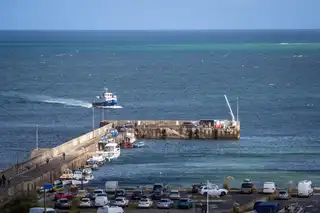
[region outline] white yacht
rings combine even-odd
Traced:
[[[120,155],[120,146],[116,143],[109,143],[104,147],[103,154],[104,155],[106,159],[110,161],[112,159],[118,158]]]

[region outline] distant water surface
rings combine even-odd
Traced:
[[[310,179],[319,185],[319,134],[320,86],[319,82],[320,58],[320,31],[314,31],[161,31],[157,32],[99,31],[51,31],[46,32],[2,31],[0,35],[0,138],[1,142],[0,159],[1,169],[28,157],[30,152],[35,146],[35,125],[39,125],[39,147],[52,147],[60,144],[71,138],[87,132],[92,128],[92,110],[89,105],[95,97],[101,93],[104,85],[117,94],[123,109],[101,111],[95,110],[96,127],[102,118],[111,119],[217,119],[230,117],[223,95],[227,94],[235,113],[236,97],[239,97],[239,115],[241,122],[241,138],[240,142],[212,141],[147,141],[149,148],[143,149],[123,150],[120,158],[99,170],[96,175],[97,179],[93,184],[98,184],[106,180],[119,180],[123,184],[131,185],[152,183],[159,179],[172,184],[181,185],[208,180],[221,182],[225,176],[232,175],[238,180],[250,177],[256,180],[274,180],[284,184],[289,180]]]

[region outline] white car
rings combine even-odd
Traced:
[[[129,203],[129,200],[127,198],[123,197],[117,197],[115,200],[115,205],[122,207],[128,207]]]
[[[157,208],[169,208],[173,207],[173,201],[169,199],[161,199],[157,204]]]
[[[153,205],[153,201],[151,199],[147,198],[142,198],[139,200],[138,207],[141,208],[151,208]]]
[[[81,198],[79,205],[79,208],[88,208],[92,207],[92,204],[90,199],[88,198]]]
[[[210,196],[225,196],[228,192],[228,190],[224,189],[219,189],[218,186],[214,185],[212,187],[204,186],[201,187],[199,191],[200,194],[205,196],[209,195]]]
[[[107,194],[103,193],[102,194],[98,194],[96,198],[95,199],[95,207],[101,207],[106,205],[110,203],[109,202],[108,199]]]
[[[104,194],[104,191],[101,189],[97,189],[93,191],[92,196],[93,201],[97,196],[97,195],[102,194]]]
[[[114,206],[105,206],[101,207],[97,209],[97,213],[124,213],[124,211],[122,207]]]
[[[169,198],[173,200],[179,200],[180,198],[180,194],[178,190],[171,190],[169,194]]]

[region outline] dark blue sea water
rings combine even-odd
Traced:
[[[39,147],[53,147],[92,129],[92,111],[89,107],[91,102],[102,90],[105,85],[118,96],[123,109],[100,111],[95,111],[96,127],[102,117],[110,119],[177,119],[230,118],[223,95],[227,94],[235,112],[235,99],[239,97],[241,128],[241,138],[240,142],[194,141],[148,141],[149,148],[144,149],[124,150],[119,159],[107,165],[96,174],[97,179],[96,183],[113,179],[120,180],[122,184],[148,184],[160,179],[165,182],[182,185],[207,180],[221,182],[225,176],[232,175],[238,180],[250,177],[255,180],[274,180],[283,184],[289,180],[312,179],[316,184],[320,184],[320,139],[319,135],[320,119],[320,82],[320,31],[157,31],[125,31],[107,32],[83,31],[11,32],[1,31],[0,36],[0,144],[0,167],[4,168],[27,157],[35,145],[35,125],[39,125]]]

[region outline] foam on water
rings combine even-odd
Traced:
[[[23,99],[28,101],[45,103],[58,104],[60,104],[68,106],[75,106],[80,107],[91,108],[92,106],[92,104],[91,103],[80,100],[65,98],[52,97],[50,96],[42,95],[26,94],[18,92],[12,91],[8,91],[10,92],[5,92],[0,95],[13,98],[18,98]]]

